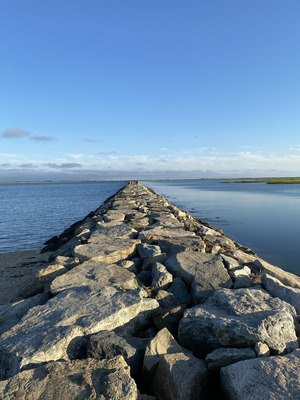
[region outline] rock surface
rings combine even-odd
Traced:
[[[118,357],[112,360],[99,361],[90,359],[84,360],[77,360],[66,362],[60,361],[48,363],[19,373],[12,378],[8,380],[0,382],[0,396],[2,400],[17,399],[29,400],[46,399],[61,399],[65,400],[84,399],[97,399],[134,400],[138,398],[138,394],[135,381],[130,376],[130,372],[128,366],[122,357]]]
[[[221,371],[221,381],[223,394],[230,400],[266,400],[264,399],[276,400],[295,399],[299,398],[300,377],[299,373],[300,365],[300,350],[297,350],[285,356],[279,357],[271,357],[242,361],[224,368]]]
[[[186,311],[179,325],[179,343],[200,355],[205,354],[220,347],[251,347],[260,341],[267,344],[274,352],[281,353],[292,350],[298,347],[294,324],[295,311],[293,307],[277,298],[272,298],[265,290],[253,288],[254,289],[238,289],[234,290],[226,289],[216,291],[204,304],[196,306]]]

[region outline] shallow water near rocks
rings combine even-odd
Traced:
[[[75,222],[83,218],[102,204],[105,200],[127,184],[127,182],[65,182],[61,183],[20,183],[0,184],[0,253],[13,251],[34,249],[42,247],[43,243],[53,236],[58,235],[65,229]]]
[[[241,244],[250,248],[262,258],[271,263],[295,274],[300,275],[300,259],[299,255],[300,235],[300,185],[294,185],[278,184],[274,185],[262,183],[225,183],[217,180],[211,181],[178,181],[142,182],[147,186],[151,188],[177,206],[186,210],[196,217],[211,224],[217,228],[221,228],[223,232]]]

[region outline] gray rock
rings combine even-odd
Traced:
[[[238,289],[234,290],[224,289],[216,291],[204,304],[196,306],[186,311],[179,325],[179,343],[184,346],[194,351],[196,355],[202,355],[221,347],[251,347],[260,341],[267,344],[273,352],[281,353],[292,350],[298,347],[294,324],[295,311],[293,307],[277,298],[273,298],[262,289],[252,288],[250,289]]]
[[[166,354],[161,356],[159,363],[154,375],[153,384],[154,391],[159,399],[182,400],[192,400],[207,399],[207,395],[208,375],[206,366],[204,361],[193,356],[182,353],[178,353],[176,354]]]
[[[234,278],[241,277],[245,277],[245,276],[249,277],[251,273],[251,269],[247,266],[244,266],[235,268],[229,270],[229,275]]]
[[[171,284],[173,280],[173,276],[167,270],[165,266],[160,263],[155,263],[152,268],[151,275],[152,279],[152,283],[151,284],[152,288],[156,290],[160,289],[164,290],[168,289]]]
[[[181,278],[177,277],[175,278],[174,278],[172,283],[169,289],[168,290],[169,293],[172,293],[180,304],[190,304],[192,299],[183,280]]]
[[[143,284],[148,287],[152,286],[151,285],[152,279],[151,275],[151,271],[143,270],[138,274],[136,275],[136,279]]]
[[[111,286],[95,291],[88,287],[81,287],[63,291],[43,305],[32,308],[20,322],[1,336],[0,345],[0,358],[9,375],[16,373],[24,366],[29,364],[62,359],[69,359],[72,341],[76,338],[104,330],[111,330],[130,323],[138,323],[143,324],[143,320],[148,319],[151,314],[159,305],[156,300],[142,297],[146,295],[144,291],[133,290],[126,292]]]
[[[205,252],[206,246],[202,239],[198,236],[186,236],[184,237],[175,237],[166,239],[162,239],[158,240],[158,244],[163,252],[164,252],[169,256],[181,252],[188,250],[191,251],[196,251]]]
[[[129,271],[134,273],[135,274],[139,273],[138,272],[135,263],[131,260],[123,260],[118,263],[122,268],[124,268]]]
[[[173,307],[169,309],[160,309],[156,312],[153,315],[153,320],[154,324],[158,330],[160,330],[164,328],[166,328],[174,335],[178,334],[177,333],[179,321],[180,321],[186,308],[186,305],[182,304],[175,307]]]
[[[141,369],[146,346],[146,342],[141,340],[124,338],[111,331],[102,331],[98,333],[90,336],[87,346],[87,358],[95,358],[99,360],[106,359],[111,359],[119,355],[123,356],[125,360],[130,367],[132,375],[137,375]]]
[[[138,238],[142,241],[144,242],[163,239],[167,238],[186,237],[194,237],[196,233],[187,231],[183,230],[185,229],[175,228],[162,228],[157,227],[152,229],[146,230],[139,232]]]
[[[248,276],[240,276],[235,278],[233,288],[236,289],[243,288],[247,288],[255,285],[251,278]]]
[[[5,304],[6,305],[0,305],[0,335],[5,332],[11,328],[20,321],[23,316],[32,308],[38,305],[43,305],[49,298],[49,294],[43,293],[18,302]]]
[[[106,238],[106,240],[104,241],[92,243],[88,243],[84,245],[79,245],[74,248],[74,257],[78,257],[81,263],[90,259],[103,262],[108,264],[115,263],[122,260],[134,255],[136,250],[137,244],[141,242],[137,239],[133,239],[111,238],[113,239]]]
[[[297,314],[300,315],[300,289],[289,287],[284,285],[277,279],[269,275],[265,274],[261,277],[264,288],[273,296],[277,297],[287,302],[293,306],[296,310]]]
[[[108,210],[104,216],[103,217],[103,218],[105,222],[120,221],[124,221],[125,217],[125,215],[122,211],[114,210]]]
[[[242,268],[244,266],[240,262],[233,258],[224,254],[221,255],[221,256],[227,269],[229,270],[238,268]]]
[[[298,399],[300,391],[300,377],[299,373],[300,365],[300,351],[299,349],[285,356],[276,356],[243,361],[231,365],[221,369],[221,382],[223,395],[230,400],[264,400],[266,399],[275,400]]]
[[[167,257],[165,253],[162,253],[151,257],[144,260],[143,259],[142,270],[151,270],[154,264],[159,263],[164,264],[165,260],[166,262]]]
[[[51,292],[55,294],[68,289],[87,286],[95,290],[100,290],[105,286],[116,286],[126,290],[137,289],[138,284],[133,273],[115,264],[109,265],[99,261],[88,260],[65,274],[54,279],[51,285]]]
[[[170,309],[179,306],[180,304],[176,298],[173,294],[168,292],[168,291],[163,290],[159,290],[156,295],[155,298],[159,303],[161,307],[161,308]]]
[[[113,221],[109,223],[97,223],[96,228],[91,236],[88,241],[90,243],[104,241],[106,241],[108,237],[109,239],[114,238],[133,239],[137,236],[137,232],[126,224],[127,223]]]
[[[219,348],[208,354],[205,359],[208,365],[208,369],[212,371],[216,371],[224,367],[239,361],[256,358],[256,352],[251,348]]]
[[[31,400],[42,399],[59,399],[63,400],[86,399],[90,400],[95,399],[134,400],[138,398],[138,394],[136,385],[134,381],[130,376],[129,367],[121,356],[110,360],[105,360],[101,361],[89,359],[85,360],[77,360],[66,362],[62,361],[52,362],[27,370],[21,372],[12,378],[8,380],[0,382],[0,396],[2,400],[21,399]]]
[[[166,328],[165,328],[160,331],[157,334],[150,342],[146,348],[143,367],[143,373],[146,378],[153,377],[154,372],[160,360],[161,356],[165,354],[182,353],[182,349],[179,345],[174,338]]]
[[[205,301],[216,289],[227,288],[232,286],[232,282],[224,265],[220,256],[216,256],[209,254],[199,252],[185,251],[183,252],[172,256],[166,261],[165,265],[170,272],[176,277],[182,278],[185,283],[190,286],[191,284],[191,294],[195,303],[199,303]]]
[[[137,245],[137,249],[142,259],[146,259],[157,255],[161,254],[161,250],[159,246],[142,243],[141,243]]]

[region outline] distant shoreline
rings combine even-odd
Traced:
[[[218,180],[223,182],[221,183],[255,183],[278,184],[300,184],[300,177],[274,177],[270,178],[194,178],[188,179],[190,178],[181,179],[183,178],[171,179],[140,179],[141,181],[150,182],[158,182],[181,181],[214,181]],[[120,179],[122,180],[59,180],[29,181],[1,181],[0,184],[13,184],[42,183],[86,183],[109,182],[128,182],[129,180]]]

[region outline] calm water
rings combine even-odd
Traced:
[[[270,185],[262,183],[225,183],[221,181],[169,181],[167,182],[143,182],[147,185],[176,205],[188,211],[196,217],[209,223],[217,228],[221,228],[225,233],[238,242],[250,248],[265,260],[300,276],[299,236],[300,232],[300,185]]]
[[[0,252],[7,252],[40,248],[44,242],[53,236],[59,234],[73,223],[83,218],[92,211],[99,207],[106,199],[117,191],[127,183],[125,182],[84,182],[80,183],[32,183],[10,184],[0,184]]]

